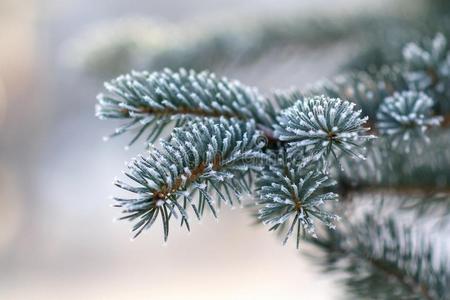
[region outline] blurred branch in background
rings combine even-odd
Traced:
[[[154,61],[158,56],[165,55],[166,50],[181,46],[189,40],[191,33],[187,32],[181,33],[180,28],[162,21],[158,21],[143,17],[130,16],[113,21],[108,21],[96,24],[89,27],[77,37],[71,39],[63,46],[62,51],[63,60],[68,66],[76,68],[98,75],[105,75],[116,74],[134,67],[145,66]]]
[[[449,258],[445,250],[439,251],[446,246],[438,240],[434,240],[422,231],[401,224],[398,220],[398,216],[392,215],[382,218],[378,214],[367,213],[359,220],[345,223],[337,233],[327,229],[321,237],[310,241],[317,248],[309,253],[328,272],[340,270],[346,275],[343,281],[352,295],[366,299],[447,299],[450,276],[448,269]]]
[[[415,40],[424,34],[430,34],[447,22],[445,15],[446,10],[435,11],[427,3],[422,9],[419,2],[415,2],[416,10],[404,11],[397,9],[388,15],[379,13],[347,14],[340,15],[323,13],[307,15],[292,12],[289,16],[262,18],[251,17],[237,20],[229,19],[207,27],[196,23],[177,25],[149,18],[132,16],[91,25],[76,37],[66,42],[60,54],[67,65],[100,78],[115,76],[133,69],[142,70],[158,70],[166,67],[171,68],[218,69],[221,65],[250,64],[272,49],[300,45],[312,48],[342,40],[355,44],[358,49],[357,56],[352,58],[346,66],[348,68],[360,68],[399,60],[399,51],[406,41]],[[429,11],[433,11],[437,19],[430,22],[427,17]],[[225,28],[222,23],[228,23]]]
[[[119,74],[131,69],[146,70],[157,70],[167,67],[171,68],[218,69],[221,65],[248,64],[254,62],[264,54],[275,48],[299,45],[314,47],[331,43],[376,30],[381,23],[392,22],[391,18],[372,15],[326,16],[305,17],[300,14],[288,17],[259,19],[252,17],[245,20],[224,20],[227,24],[226,29],[221,23],[207,27],[193,24],[186,26],[175,25],[142,17],[130,17],[90,26],[78,36],[68,41],[62,49],[62,55],[67,65],[102,78]]]

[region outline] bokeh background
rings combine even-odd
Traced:
[[[90,76],[70,66],[79,59],[70,49],[73,39],[96,24],[122,18],[138,17],[159,20],[181,27],[196,24],[226,28],[230,24],[239,27],[239,22],[254,18],[282,18],[295,12],[300,19],[322,14],[339,19],[350,15],[375,14],[387,15],[413,13],[421,10],[422,1],[320,0],[208,0],[124,0],[0,0],[0,299],[322,299],[337,299],[344,294],[335,277],[322,274],[319,269],[292,247],[282,247],[279,241],[263,227],[252,226],[253,219],[245,209],[222,209],[219,223],[208,217],[200,224],[193,224],[191,235],[174,227],[168,244],[163,246],[161,232],[156,228],[130,243],[129,223],[113,222],[120,212],[111,208],[108,195],[117,193],[111,183],[124,167],[124,163],[143,149],[140,144],[126,151],[122,148],[127,138],[117,138],[106,143],[100,138],[114,130],[111,123],[98,121],[94,115],[95,95],[102,90],[102,81],[113,77]],[[216,72],[259,87],[266,92],[276,88],[300,87],[336,72],[341,63],[349,57],[357,45],[338,40],[323,47],[287,47],[267,51],[250,64],[224,63],[214,68]]]

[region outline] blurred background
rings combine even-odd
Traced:
[[[362,45],[346,34],[374,24],[354,20],[396,16],[404,20],[426,13],[426,1],[296,0],[150,0],[144,1],[88,0],[0,0],[0,299],[300,299],[336,299],[342,297],[342,290],[333,277],[325,275],[292,247],[282,247],[278,240],[264,228],[252,225],[253,219],[245,209],[222,209],[219,223],[207,217],[202,224],[193,224],[192,233],[188,234],[174,226],[168,244],[163,246],[161,232],[156,228],[130,243],[129,224],[125,222],[113,222],[120,212],[111,208],[108,196],[117,192],[111,183],[124,167],[124,162],[144,150],[141,143],[127,151],[123,148],[129,136],[103,142],[102,137],[112,132],[114,126],[108,122],[101,122],[94,117],[95,96],[102,90],[102,83],[132,68],[143,69],[184,66],[211,69],[217,73],[259,87],[263,92],[295,86],[301,87],[336,73]],[[206,54],[198,53],[201,47],[209,49]]]

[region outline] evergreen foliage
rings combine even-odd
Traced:
[[[323,189],[336,184],[325,173],[306,168],[303,164],[296,160],[289,162],[278,162],[278,164],[271,165],[265,168],[258,179],[257,185],[258,197],[258,203],[261,207],[258,212],[258,218],[265,224],[271,225],[270,230],[282,230],[284,224],[288,224],[289,228],[283,241],[284,245],[295,230],[296,232],[296,240],[297,248],[299,247],[300,237],[306,233],[316,238],[314,222],[314,218],[316,218],[331,228],[335,228],[334,221],[339,220],[338,216],[323,209],[325,202],[338,200],[338,194]]]
[[[379,108],[377,115],[378,127],[380,134],[392,136],[393,147],[397,147],[400,143],[418,139],[424,136],[424,132],[431,126],[437,126],[441,121],[441,117],[432,116],[433,100],[422,92],[418,93],[413,91],[405,91],[401,93],[396,93],[392,96],[385,98]],[[406,145],[407,149],[409,149],[409,145]]]
[[[403,49],[403,56],[406,66],[405,77],[412,87],[421,90],[430,90],[431,94],[438,98],[449,97],[448,91],[450,90],[450,60],[449,49],[447,44],[447,40],[442,33],[438,33],[434,38],[430,40],[426,39],[419,45],[415,43],[408,43]]]
[[[207,117],[216,118],[220,117],[233,118],[241,120],[248,120],[252,119],[262,124],[271,125],[272,117],[264,99],[255,88],[243,86],[237,81],[230,81],[225,78],[218,79],[214,74],[206,71],[198,73],[181,69],[177,73],[167,69],[162,72],[134,72],[120,76],[111,82],[104,84],[108,94],[99,94],[96,115],[101,119],[125,119],[129,122],[117,128],[111,136],[115,136],[137,128],[138,132],[129,144],[133,144],[144,132],[149,132],[145,141],[154,142],[167,125],[175,123],[176,127],[180,126],[193,117]]]
[[[143,230],[150,228],[160,214],[164,230],[164,240],[167,240],[169,232],[169,222],[172,217],[181,217],[181,225],[185,224],[188,230],[190,229],[189,220],[187,209],[191,206],[198,219],[202,216],[206,205],[217,218],[215,204],[216,200],[233,205],[232,195],[239,197],[243,191],[249,191],[249,184],[246,177],[250,171],[260,170],[258,163],[267,158],[261,151],[265,141],[261,137],[261,133],[256,131],[254,122],[249,121],[245,123],[237,120],[227,120],[223,118],[202,120],[197,118],[189,122],[180,128],[176,128],[167,141],[161,141],[162,150],[152,148],[147,157],[141,156],[128,164],[128,171],[124,174],[133,182],[133,186],[116,179],[115,185],[134,194],[134,198],[114,198],[117,202],[117,207],[121,207],[125,216],[121,218],[136,222],[133,228],[137,237]],[[210,195],[211,191],[216,194],[215,199]]]
[[[317,96],[313,98],[305,98],[298,101],[291,107],[281,112],[280,116],[277,118],[279,125],[275,125],[275,133],[281,141],[287,142],[287,150],[290,156],[296,155],[300,152],[305,156],[309,157],[314,160],[326,157],[332,154],[336,159],[340,152],[346,153],[358,158],[365,158],[358,152],[363,142],[374,137],[364,133],[370,129],[362,127],[367,121],[368,117],[361,117],[361,110],[355,112],[355,104],[347,101],[343,101],[338,98],[331,98],[323,96]]]
[[[440,253],[441,257],[436,257],[438,254],[432,242],[424,236],[416,234],[409,228],[399,225],[393,216],[389,217],[382,221],[378,220],[372,215],[367,214],[360,220],[346,226],[340,231],[325,231],[322,237],[310,241],[325,254],[325,259],[316,254],[312,254],[327,271],[333,271],[340,270],[346,272],[347,276],[344,281],[349,290],[358,298],[371,299],[448,299],[448,287],[450,280],[450,273],[448,269],[449,260],[446,252]]]
[[[98,95],[97,116],[101,119],[117,119],[126,121],[111,136],[127,133],[134,134],[130,145],[143,135],[148,148],[146,154],[131,161],[126,172],[127,182],[117,180],[114,184],[133,195],[128,198],[115,197],[116,205],[124,211],[121,219],[133,221],[134,236],[151,227],[159,218],[163,225],[164,241],[168,238],[171,219],[176,219],[190,231],[192,212],[199,220],[207,210],[216,217],[221,203],[231,205],[236,201],[242,201],[244,193],[251,193],[258,221],[284,236],[283,244],[294,234],[298,248],[301,238],[323,250],[325,257],[316,257],[327,269],[346,271],[349,276],[345,281],[351,292],[357,297],[381,299],[448,299],[450,276],[447,259],[408,218],[412,216],[430,221],[443,220],[450,215],[450,162],[448,130],[450,115],[450,52],[446,36],[450,27],[439,28],[432,39],[429,32],[431,27],[417,39],[404,43],[400,41],[419,32],[415,26],[411,35],[401,26],[396,28],[401,36],[395,45],[387,42],[384,51],[363,53],[354,64],[363,67],[344,71],[332,78],[320,81],[303,90],[279,91],[267,98],[256,89],[226,78],[219,78],[212,72],[181,69],[177,71],[133,72],[120,76],[105,85],[106,93]],[[395,212],[387,217],[366,200],[370,212],[361,216],[355,196],[382,202],[392,206]],[[439,15],[435,24],[444,24],[444,17]],[[169,136],[164,136],[167,128],[174,128]],[[160,138],[158,149],[153,143]]]

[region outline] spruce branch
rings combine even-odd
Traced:
[[[269,230],[284,234],[284,244],[292,235],[296,235],[297,249],[302,236],[324,251],[326,268],[344,270],[351,275],[346,283],[357,296],[381,299],[446,299],[450,276],[447,257],[438,258],[432,243],[424,235],[413,233],[410,224],[399,225],[406,210],[414,211],[416,216],[424,214],[436,221],[436,213],[448,215],[450,205],[450,158],[448,133],[443,127],[450,124],[450,49],[444,35],[439,33],[434,39],[422,38],[416,43],[410,43],[392,55],[399,61],[382,61],[390,65],[372,69],[365,65],[366,72],[350,72],[319,84],[303,93],[296,91],[274,93],[275,106],[255,89],[224,78],[217,78],[213,73],[189,71],[135,72],[121,76],[105,85],[107,92],[98,96],[97,115],[100,119],[117,119],[125,121],[112,136],[135,131],[131,144],[145,134],[146,142],[150,142],[148,153],[131,161],[125,173],[128,182],[116,180],[115,185],[132,195],[127,198],[115,197],[115,206],[121,208],[125,220],[133,221],[134,238],[158,220],[162,221],[164,241],[168,238],[171,220],[176,219],[189,230],[192,212],[199,220],[208,210],[216,217],[221,204],[233,205],[244,193],[256,188],[255,198],[258,220],[270,226]],[[338,200],[340,194],[346,200],[354,195],[394,200],[399,204],[394,213],[385,219],[372,210],[360,221],[358,208],[345,214],[354,216],[334,231],[338,218],[333,202]],[[169,137],[160,141],[159,150],[152,144],[169,125],[175,127]],[[186,58],[178,50],[169,55]]]
[[[392,50],[397,58],[393,60],[384,59],[378,68],[367,68],[367,72],[359,72],[351,71],[347,74],[341,75],[331,82],[327,82],[323,88],[328,96],[335,97],[336,92],[343,99],[351,99],[359,104],[367,115],[372,119],[377,110],[377,106],[388,96],[392,96],[395,92],[400,93],[404,91],[411,90],[424,93],[434,100],[433,110],[440,115],[446,115],[450,113],[450,105],[447,101],[450,95],[450,48],[444,34],[438,32],[434,38],[424,37],[415,34],[413,39],[419,41],[406,43],[396,50]],[[348,97],[341,96],[345,93]]]
[[[427,220],[439,226],[448,225],[450,221],[450,188],[447,188],[446,191],[429,191],[428,195],[424,194],[414,197],[406,197],[400,198],[399,208],[403,210],[408,212],[412,212],[416,219],[422,218],[427,218]]]
[[[400,92],[409,89],[408,84],[402,75],[402,67],[399,65],[384,66],[379,69],[368,72],[360,71],[352,71],[340,74],[331,79],[327,79],[321,80],[309,87],[304,94],[308,96],[323,94],[329,97],[348,100],[354,102],[358,108],[362,109],[363,113],[369,117],[370,126],[372,131],[376,132],[376,126],[375,122],[377,113],[381,104],[385,98],[391,96],[396,92]]]
[[[356,185],[352,185],[344,180],[339,179],[336,190],[341,197],[343,204],[352,203],[358,199],[373,199],[380,204],[385,203],[395,207],[395,210],[409,212],[417,219],[426,219],[429,224],[445,225],[450,223],[450,187],[447,185],[438,185],[428,182],[421,182],[418,179],[417,182],[397,183],[387,184],[383,182],[377,183],[371,183]],[[404,174],[405,177],[413,177],[409,174]]]
[[[296,243],[298,248],[301,235],[307,233],[316,238],[314,219],[317,219],[331,228],[335,227],[334,222],[340,218],[338,216],[322,208],[327,201],[338,201],[338,195],[333,192],[323,190],[334,185],[334,181],[330,179],[328,175],[313,169],[307,168],[298,161],[284,162],[279,162],[276,164],[266,167],[258,178],[257,185],[257,203],[260,208],[258,212],[257,216],[264,224],[271,225],[270,230],[283,230],[286,224],[289,228],[283,242],[284,245],[295,230],[296,232]]]
[[[448,127],[450,123],[450,106],[445,99],[437,97],[427,89],[419,90],[415,87],[410,85],[405,77],[404,65],[395,65],[391,67],[385,66],[378,70],[369,72],[352,72],[340,75],[331,80],[323,80],[310,87],[303,95],[308,96],[318,94],[323,94],[330,97],[337,97],[343,99],[347,99],[355,103],[369,118],[369,124],[373,133],[384,135],[388,132],[382,127],[387,126],[385,117],[390,118],[379,111],[387,109],[386,104],[397,106],[398,105],[404,107],[406,103],[402,95],[417,95],[406,102],[413,103],[420,106],[411,109],[420,109],[422,113],[425,113],[427,120],[423,119],[422,114],[415,115],[414,113],[408,117],[412,125],[424,122],[432,122],[420,128],[425,129],[439,125],[442,127]],[[404,130],[406,126],[400,126],[399,121],[389,122],[391,129],[397,128],[400,131]],[[409,129],[417,129],[419,126],[413,126]],[[405,111],[398,116],[407,113]],[[419,100],[426,98],[430,100]],[[443,122],[438,122],[441,118]],[[426,135],[421,136],[426,139]],[[389,111],[389,114],[394,112]]]
[[[364,159],[361,152],[362,144],[366,141],[374,138],[374,136],[365,134],[369,129],[362,126],[367,122],[368,117],[361,117],[361,110],[355,111],[355,104],[348,101],[343,101],[338,98],[331,98],[323,96],[316,96],[316,97],[300,99],[291,107],[283,111],[277,118],[278,122],[275,126],[275,133],[281,141],[287,142],[288,155],[292,157],[300,154],[305,155],[312,160],[316,160],[325,158],[332,154],[336,159],[340,153],[348,154],[356,158]]]
[[[428,240],[425,235],[414,232],[409,228],[399,224],[393,216],[381,221],[376,219],[376,216],[367,214],[361,221],[347,222],[345,228],[338,230],[326,230],[324,235],[317,239],[309,239],[310,242],[325,253],[325,257],[319,257],[316,252],[312,254],[328,271],[341,270],[349,275],[344,281],[352,294],[356,297],[383,299],[446,299],[450,280],[450,274],[448,268],[448,258],[444,255],[437,259],[433,244]]]
[[[197,118],[174,130],[168,141],[161,141],[162,150],[151,149],[147,157],[141,156],[131,162],[125,175],[131,179],[133,186],[118,180],[114,183],[119,187],[134,194],[133,199],[114,198],[117,202],[116,206],[122,208],[124,215],[121,219],[127,219],[135,222],[133,229],[136,237],[145,229],[150,228],[160,214],[164,228],[164,240],[168,240],[169,222],[171,218],[181,216],[181,225],[185,224],[189,231],[187,208],[191,206],[199,219],[202,215],[206,205],[217,218],[215,200],[233,205],[232,194],[239,199],[242,192],[249,192],[249,185],[246,177],[250,171],[260,170],[261,161],[267,158],[261,151],[265,140],[255,128],[254,122],[244,122],[222,118],[216,119],[201,119]],[[211,193],[216,193],[218,199],[213,199]]]
[[[115,130],[114,136],[133,130],[139,131],[129,144],[133,143],[145,132],[149,132],[146,141],[153,142],[169,124],[173,124],[177,127],[182,125],[188,120],[194,117],[202,117],[217,118],[221,117],[238,119],[244,121],[252,119],[259,124],[270,126],[272,122],[270,108],[256,89],[244,86],[237,81],[231,81],[225,78],[218,79],[215,74],[205,71],[198,73],[181,69],[177,73],[167,69],[161,72],[131,72],[131,74],[123,75],[104,85],[108,93],[99,95],[96,115],[101,119],[123,119],[129,121]]]
[[[432,109],[434,104],[433,100],[422,92],[406,91],[400,93],[396,93],[391,97],[385,98],[379,108],[377,115],[377,127],[380,134],[390,136],[393,144],[394,149],[400,145],[405,146],[407,153],[412,143],[416,143],[417,139],[424,139],[428,140],[424,133],[428,128],[437,126],[442,122],[442,117],[437,117],[432,115]]]
[[[446,37],[441,33],[437,33],[433,39],[425,39],[418,44],[412,42],[407,44],[403,49],[403,56],[406,66],[405,77],[411,85],[419,90],[428,90],[433,96],[441,98],[450,96],[450,59],[449,48]]]
[[[390,139],[380,138],[367,143],[366,161],[356,161],[347,157],[342,157],[340,162],[344,169],[337,174],[338,189],[343,196],[354,193],[365,193],[369,194],[386,192],[392,194],[414,197],[419,195],[430,197],[443,194],[450,195],[449,185],[450,181],[450,158],[448,134],[446,129],[437,129],[429,134],[430,142],[422,141],[416,141],[413,147],[409,153],[402,148],[394,148]]]
[[[418,92],[422,92],[431,97],[434,101],[433,110],[440,115],[446,115],[450,113],[450,106],[447,101],[450,94],[450,49],[448,45],[447,38],[441,33],[437,33],[433,39],[420,37],[414,37],[420,42],[410,42],[403,46],[403,51],[401,48],[396,51],[399,53],[397,60],[391,61],[384,61],[382,66],[375,69],[370,69],[366,72],[351,72],[332,81],[327,83],[323,88],[327,95],[335,98],[335,93],[340,94],[342,99],[351,99],[356,102],[362,107],[364,112],[372,119],[377,110],[377,106],[381,104],[384,98],[391,96],[396,92],[400,93],[407,90],[413,90]],[[347,94],[348,97],[343,97],[342,94]],[[365,98],[369,100],[365,102]]]

